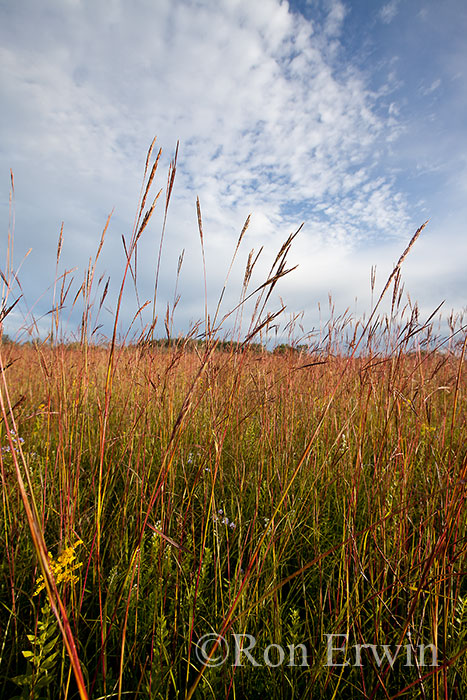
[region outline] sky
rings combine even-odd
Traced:
[[[77,335],[84,300],[75,296],[96,253],[108,215],[112,215],[96,270],[92,329],[94,339],[110,336],[125,263],[122,235],[130,241],[138,204],[147,149],[155,136],[162,155],[153,187],[164,190],[137,248],[137,294],[130,274],[127,280],[118,323],[121,335],[129,328],[140,305],[151,302],[130,328],[137,335],[150,319],[163,217],[167,170],[179,141],[177,169],[164,237],[157,300],[156,336],[163,337],[166,308],[180,295],[173,317],[173,334],[184,333],[205,317],[205,285],[196,206],[198,196],[202,212],[208,312],[213,318],[242,226],[250,213],[252,218],[234,263],[223,299],[220,318],[239,302],[248,254],[263,249],[252,276],[251,290],[263,282],[283,241],[303,223],[288,256],[288,267],[299,266],[279,282],[267,308],[271,312],[286,305],[279,338],[290,320],[297,317],[296,333],[303,337],[329,318],[329,294],[337,314],[368,315],[371,308],[371,269],[376,266],[375,297],[416,229],[430,219],[403,266],[404,303],[418,303],[422,321],[443,301],[443,313],[460,312],[466,307],[467,213],[467,4],[462,0],[253,0],[23,0],[0,0],[0,213],[3,233],[0,268],[7,275],[8,231],[14,232],[13,269],[19,271],[6,305],[22,297],[5,321],[5,331],[24,340],[31,331],[44,337],[50,330],[55,278],[72,269],[66,279],[74,282],[61,314],[64,334]],[[13,215],[10,210],[10,168],[15,184]],[[99,299],[109,276],[109,290],[98,316]],[[63,244],[57,269],[57,242],[63,221]],[[233,315],[223,323],[221,334],[230,332]],[[185,252],[176,290],[177,267],[181,251]]]

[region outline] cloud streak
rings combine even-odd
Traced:
[[[400,0],[391,0],[387,4],[383,5],[379,13],[380,18],[385,24],[389,24],[394,20],[397,15],[399,10]]]

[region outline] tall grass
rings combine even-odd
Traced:
[[[117,342],[117,325],[124,286],[131,277],[136,286],[135,259],[138,243],[159,197],[150,195],[160,155],[152,162],[152,146],[147,158],[141,199],[132,236],[124,243],[126,259],[112,337],[106,344],[91,344],[95,297],[101,306],[108,287],[96,294],[94,276],[104,237],[75,298],[58,272],[62,238],[60,234],[51,333],[47,339],[28,344],[2,343],[1,427],[2,529],[0,636],[0,696],[31,698],[396,698],[464,698],[467,686],[466,486],[467,482],[465,330],[453,327],[451,342],[435,342],[432,318],[421,324],[416,308],[402,309],[399,273],[407,248],[382,293],[392,292],[392,314],[384,315],[377,304],[365,324],[346,316],[333,319],[312,347],[273,353],[254,343],[279,312],[268,310],[272,291],[287,271],[286,259],[294,235],[284,243],[265,282],[253,294],[253,317],[247,332],[228,344],[219,341],[220,300],[212,320],[206,307],[203,342],[185,338],[155,343],[158,278],[164,231],[160,243],[151,321],[136,343]],[[79,344],[60,341],[61,308],[84,301]],[[3,317],[8,312],[15,275],[10,257],[4,275]],[[251,274],[256,260],[250,255],[239,302],[249,299]],[[174,157],[166,190],[164,228],[176,169]],[[249,651],[258,665],[237,648],[241,638],[247,647],[253,637],[257,644]],[[234,323],[241,318],[242,305],[229,314]],[[203,244],[201,210],[198,201],[198,225]],[[392,664],[383,649],[399,654]]]

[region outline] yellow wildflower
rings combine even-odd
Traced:
[[[82,566],[82,562],[78,562],[75,550],[79,545],[83,544],[82,539],[77,539],[74,544],[62,551],[57,560],[55,560],[50,552],[48,552],[49,564],[57,585],[61,583],[76,583],[79,577],[74,573]],[[42,574],[36,579],[36,588],[33,595],[38,595],[45,587],[45,582]]]

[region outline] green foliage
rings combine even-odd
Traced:
[[[11,700],[17,700],[21,699],[36,700],[53,697],[50,691],[52,684],[57,682],[56,675],[56,666],[62,651],[57,622],[51,611],[48,602],[41,609],[41,617],[37,622],[37,629],[35,634],[26,634],[33,650],[23,650],[22,654],[27,662],[27,669],[25,673],[13,678],[13,682],[22,688],[21,695],[12,697]]]

